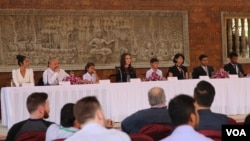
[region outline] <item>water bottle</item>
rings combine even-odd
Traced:
[[[131,75],[127,74],[127,82],[130,82],[130,76]]]

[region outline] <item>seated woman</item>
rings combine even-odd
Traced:
[[[131,55],[128,53],[123,53],[121,56],[120,63],[120,67],[115,71],[117,71],[116,74],[116,82],[129,82],[130,80],[130,78],[136,78],[136,72],[134,68],[132,67],[131,62]]]
[[[23,83],[30,83],[34,84],[34,74],[32,69],[27,67],[29,67],[29,59],[25,56],[21,55],[17,55],[16,57],[19,67],[20,68],[12,70],[12,79],[14,83],[15,86],[17,87],[22,86]]]
[[[95,83],[99,83],[99,78],[95,70],[95,64],[91,62],[88,62],[85,67],[85,72],[86,72],[83,76],[83,80],[87,82],[85,83],[90,83],[88,84]]]
[[[168,74],[168,77],[176,77],[180,80],[181,79],[186,79],[188,78],[187,67],[183,66],[184,60],[185,59],[183,54],[178,53],[176,54],[175,55],[173,61],[175,64],[174,66],[170,67],[167,74]]]

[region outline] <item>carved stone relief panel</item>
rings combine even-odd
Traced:
[[[15,57],[18,53],[30,57],[31,67],[35,70],[42,70],[46,68],[49,57],[58,57],[62,68],[69,70],[83,69],[85,65],[88,61],[95,62],[96,68],[103,69],[113,68],[119,65],[120,55],[124,52],[129,52],[132,56],[132,65],[137,68],[149,68],[149,60],[153,57],[157,57],[160,61],[160,67],[167,67],[173,64],[172,59],[175,53],[183,53],[185,56],[185,64],[189,65],[188,21],[187,11],[99,11],[93,10],[89,11],[77,10],[0,10],[0,48],[1,52],[0,63],[0,71],[9,71],[17,66],[17,61]]]

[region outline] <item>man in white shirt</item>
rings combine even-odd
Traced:
[[[91,141],[129,141],[131,140],[128,135],[121,131],[114,129],[108,129],[104,127],[105,122],[105,118],[99,102],[94,96],[89,96],[83,98],[78,101],[77,102],[74,107],[74,114],[76,119],[79,123],[81,127],[81,129],[73,135],[67,139],[65,140],[68,141],[78,141],[82,140]]]
[[[48,68],[44,71],[43,76],[43,81],[44,85],[58,85],[60,81],[64,80],[68,76],[70,75],[66,73],[65,70],[61,69],[60,69],[58,61],[59,60],[55,58],[51,58],[50,60],[49,58],[48,64]]]
[[[182,95],[178,95],[172,99],[171,100],[169,103],[169,113],[172,121],[175,126],[175,128],[173,132],[168,136],[161,141],[212,141],[212,139],[208,138],[201,134],[194,130],[198,126],[199,120],[199,116],[196,109],[194,104],[195,100],[191,97],[187,95],[181,94]]]

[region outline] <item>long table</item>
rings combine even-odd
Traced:
[[[201,79],[192,79],[188,80],[182,80],[139,82],[121,83],[99,84],[72,85],[68,86],[45,86],[23,87],[5,87],[1,89],[2,124],[10,128],[12,125],[29,117],[26,106],[26,100],[29,95],[34,92],[45,92],[49,94],[50,110],[50,116],[47,120],[60,123],[60,111],[63,105],[70,102],[74,103],[82,97],[93,95],[97,97],[102,106],[106,117],[116,122],[120,122],[125,118],[138,110],[150,107],[148,102],[147,93],[149,89],[156,86],[161,87],[165,90],[167,102],[168,103],[170,99],[179,94],[186,94],[192,96],[194,88]],[[246,114],[250,112],[250,78],[232,78],[230,79],[209,79],[205,80],[213,84],[216,90],[215,98],[212,107],[213,111],[229,115],[242,114]]]

